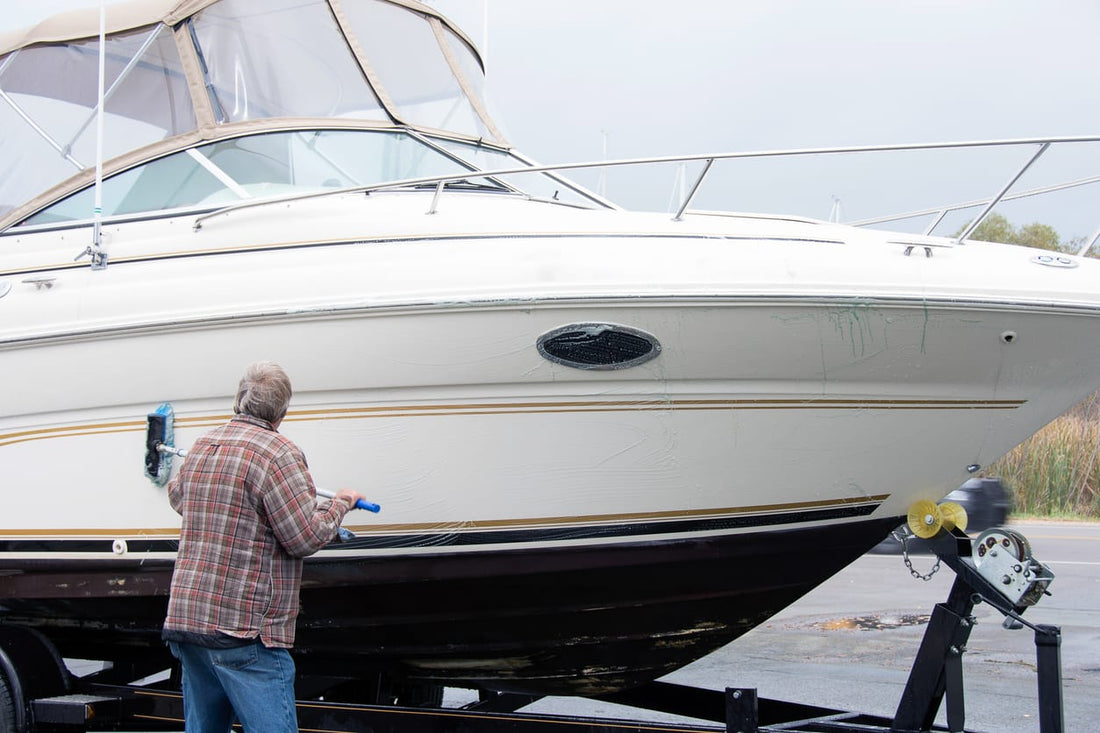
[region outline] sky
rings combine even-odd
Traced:
[[[511,141],[527,155],[545,163],[732,151],[1100,134],[1100,43],[1100,3],[1090,0],[771,0],[762,3],[731,0],[431,0],[432,4],[457,22],[484,52],[492,110]],[[1033,152],[1021,148],[967,155],[895,154],[874,160],[865,156],[773,163],[718,163],[694,204],[702,208],[788,211],[827,218],[838,205],[843,219],[853,220],[992,195]],[[601,182],[595,173],[573,175],[590,186],[605,185],[608,196],[631,206],[665,210],[676,197],[681,176],[690,184],[698,167],[667,167],[651,173],[613,171]],[[1038,217],[1057,226],[1065,238],[1090,235],[1100,226],[1099,184],[1058,195],[1053,209],[1025,201],[1004,211],[1021,224]],[[1050,150],[1020,184],[1036,186],[1100,174],[1100,144]],[[0,31],[64,7],[92,4],[85,0],[31,0],[6,3]]]
[[[513,142],[542,162],[601,159],[606,138],[608,158],[732,151],[1100,134],[1100,43],[1100,4],[1090,0],[857,0],[756,2],[685,0],[665,4],[646,0],[488,0],[487,22],[483,0],[438,0],[432,3],[460,23],[475,42],[485,47],[489,93]],[[856,219],[993,195],[1029,157],[1033,149],[957,156],[904,154],[877,160],[850,157],[783,164],[717,164],[697,202],[704,208],[767,209],[782,191],[794,195],[801,213],[826,218],[838,198],[845,218]],[[1038,185],[1100,174],[1100,145],[1049,151],[1021,183]],[[1100,224],[1100,184],[1061,195],[1066,237],[1091,235]],[[654,198],[634,197],[651,209],[668,204],[675,172],[668,171]],[[635,173],[608,174],[607,193],[617,199]],[[1005,212],[1023,222],[1046,215],[1019,203]]]

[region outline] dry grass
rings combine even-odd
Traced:
[[[1035,516],[1076,516],[1100,518],[1100,392],[1097,392],[1045,427],[990,467],[989,473],[999,476],[1014,493],[1014,511]]]

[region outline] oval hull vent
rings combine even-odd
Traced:
[[[567,325],[544,334],[538,339],[537,348],[541,355],[551,361],[578,369],[606,370],[621,369],[638,365],[656,357],[662,349],[655,338],[641,331],[620,325],[600,323],[583,323]]]

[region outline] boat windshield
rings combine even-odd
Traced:
[[[331,132],[295,132],[253,137],[257,132],[310,128],[408,129],[507,146],[484,106],[482,65],[470,42],[432,8],[404,0],[264,0],[198,0],[182,3],[133,3],[120,10],[117,29],[107,34],[102,53],[104,76],[102,156],[107,175],[130,169],[112,184],[116,212],[194,203],[207,197],[242,198],[256,185],[306,187],[390,177],[393,171],[450,172],[445,159],[401,136],[350,137]],[[30,29],[10,43],[0,34],[0,195],[0,227],[85,186],[93,176],[97,155],[99,60],[98,25],[83,27],[75,19],[59,16]],[[72,215],[69,204],[84,204],[80,194],[50,208],[51,216]],[[214,167],[230,174],[218,185],[211,182],[219,176],[205,162],[215,159],[249,161],[238,166],[217,162]],[[145,179],[174,183],[164,193],[146,191]],[[372,163],[362,159],[364,149],[385,156]],[[342,159],[345,148],[355,148],[351,161]],[[155,160],[134,170],[135,162]]]
[[[512,167],[518,167],[515,160],[502,151],[487,153],[487,148],[451,142],[446,149],[434,147],[402,131],[312,130],[275,132],[228,139],[174,153],[137,166],[104,180],[102,188],[102,214],[107,217],[184,209],[220,207],[247,200],[356,187],[396,181],[472,171],[479,157],[493,159],[506,158]],[[26,225],[52,224],[90,219],[93,215],[94,187],[90,186],[23,220]],[[502,191],[507,187],[488,178],[472,176],[456,185]]]

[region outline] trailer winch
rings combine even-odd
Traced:
[[[1053,573],[1032,556],[1030,544],[1024,536],[1014,530],[999,527],[989,529],[980,534],[973,546],[973,560],[978,573],[996,587],[1015,606],[1028,606],[1036,604],[1044,594],[1049,594],[1047,588],[1053,580]]]

